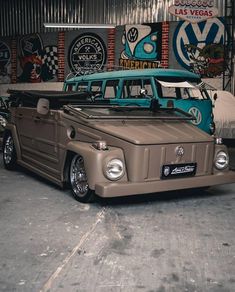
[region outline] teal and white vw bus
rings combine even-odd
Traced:
[[[191,122],[209,134],[213,134],[215,130],[215,125],[213,120],[212,101],[199,75],[193,73],[188,71],[168,69],[143,69],[141,70],[130,70],[114,71],[95,73],[87,75],[74,76],[65,80],[64,87],[64,91],[84,91],[91,92],[93,98],[100,100],[109,100],[110,103],[126,106],[136,106],[149,107],[154,98],[158,102],[161,107],[173,107],[178,108],[193,115],[196,119]]]

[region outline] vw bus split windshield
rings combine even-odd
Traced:
[[[175,82],[164,81],[157,79],[155,79],[156,83],[156,85],[159,97],[162,98],[183,99],[200,99],[198,100],[205,99],[209,99],[209,96],[205,88],[199,84],[192,82],[185,81]]]

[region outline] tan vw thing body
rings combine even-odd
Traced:
[[[226,168],[220,171],[216,168],[214,163],[217,153],[222,150],[227,153],[225,145],[215,145],[215,138],[198,129],[186,120],[181,118],[177,119],[174,114],[169,113],[165,116],[155,112],[151,118],[147,115],[132,114],[131,110],[122,112],[108,108],[87,109],[85,105],[63,105],[69,102],[58,102],[55,107],[54,100],[59,98],[48,94],[49,105],[47,109],[47,95],[33,93],[33,102],[13,105],[11,109],[11,120],[8,124],[6,133],[11,133],[13,138],[17,156],[17,163],[46,178],[62,186],[68,181],[69,164],[73,155],[78,154],[83,158],[88,185],[90,190],[94,190],[96,194],[102,197],[109,197],[149,193],[190,188],[205,187],[219,184],[235,182],[235,173]],[[123,162],[123,172],[120,178],[113,180],[109,179],[106,174],[108,162],[113,159],[117,159]],[[98,148],[96,141],[102,141],[108,146],[104,149]],[[173,172],[179,172],[179,175],[168,177],[168,169]],[[195,172],[187,175],[187,170],[196,165]],[[163,166],[167,166],[165,170],[163,176]]]

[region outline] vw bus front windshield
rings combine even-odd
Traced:
[[[201,100],[210,99],[210,98],[207,91],[204,86],[203,83],[199,83],[199,84],[194,81],[180,81],[178,82],[164,81],[157,79],[155,79],[156,89],[157,87],[158,96],[161,98],[182,99],[197,99]]]

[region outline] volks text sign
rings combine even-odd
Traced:
[[[170,6],[169,9],[169,13],[179,17],[192,23],[195,23],[200,22],[218,15],[218,9],[214,7],[214,0],[175,0],[175,1],[174,5]]]

